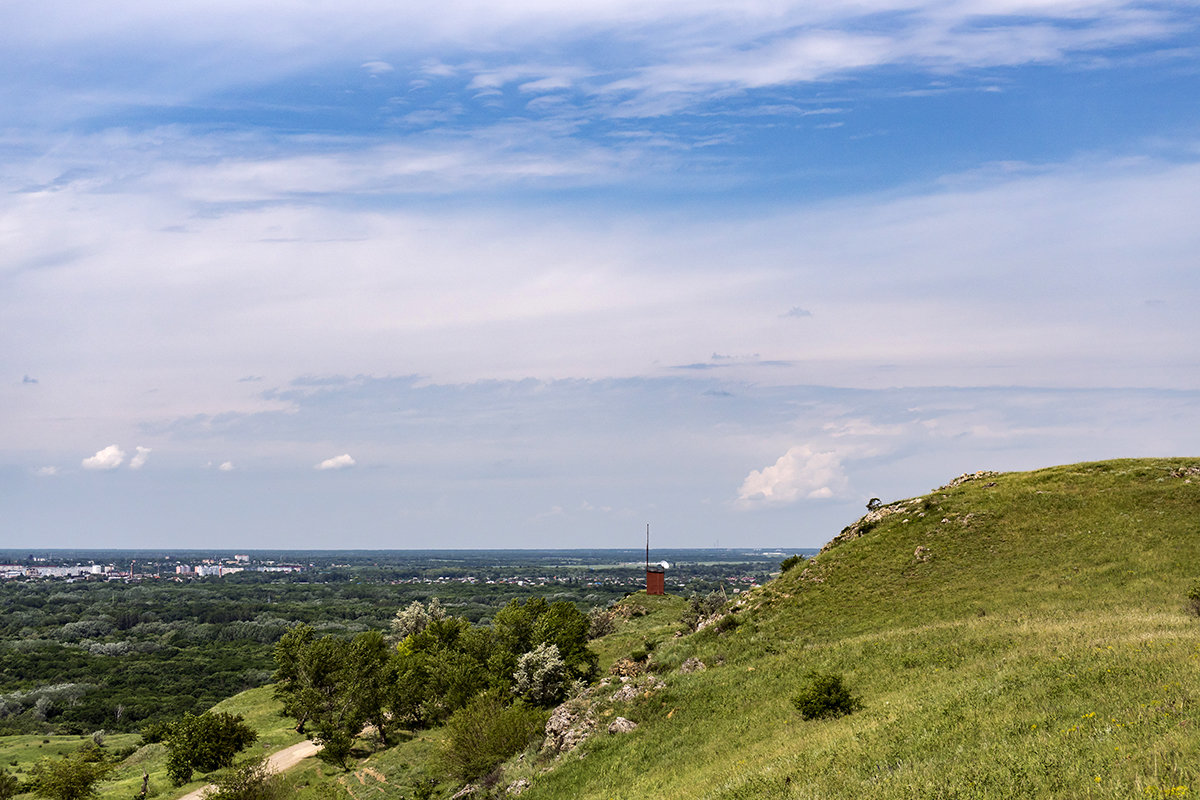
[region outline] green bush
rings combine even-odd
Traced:
[[[204,773],[230,766],[236,754],[257,740],[257,732],[245,724],[241,715],[233,715],[223,712],[206,712],[198,716],[188,714],[171,725],[169,734],[165,741],[168,750],[167,773],[175,785],[182,785],[191,779],[193,771]]]
[[[541,734],[547,716],[543,712],[520,704],[505,706],[495,695],[482,695],[452,715],[446,725],[447,733],[445,759],[449,771],[463,781],[470,781],[488,773],[504,761],[527,746],[532,740]]]
[[[18,793],[19,785],[17,779],[4,768],[0,768],[0,800],[8,800]]]
[[[784,559],[780,564],[780,572],[785,573],[797,566],[801,565],[804,561],[804,557],[798,554],[794,554]]]
[[[861,701],[852,695],[840,674],[813,671],[807,675],[805,684],[797,694],[793,696],[792,702],[805,719],[820,719],[847,715],[861,708]]]
[[[105,777],[115,767],[107,762],[89,762],[76,758],[53,759],[45,758],[36,763],[30,773],[30,783],[35,795],[53,800],[83,800],[97,795],[95,784]]]
[[[271,770],[264,759],[259,759],[224,773],[214,781],[214,789],[208,791],[204,796],[206,800],[281,800],[290,793],[281,776]]]
[[[1193,583],[1187,595],[1187,609],[1193,615],[1200,616],[1200,581]]]
[[[706,595],[694,595],[690,598],[688,608],[684,613],[681,621],[692,631],[696,631],[701,622],[715,614],[725,606],[727,601],[722,592],[714,591]]]

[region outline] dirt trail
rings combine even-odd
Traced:
[[[301,761],[314,755],[322,748],[308,739],[273,753],[268,757],[267,762],[270,769],[275,772],[283,772],[297,764]],[[177,799],[179,800],[201,800],[203,792],[210,787],[206,786],[191,792]]]

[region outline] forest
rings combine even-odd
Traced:
[[[432,627],[430,648],[444,650],[492,634],[513,602],[538,598],[562,618],[568,607],[580,615],[607,606],[636,588],[641,574],[633,551],[557,552],[495,551],[483,553],[303,553],[304,571],[288,573],[252,572],[188,580],[171,579],[172,562],[199,561],[201,554],[158,555],[102,553],[111,561],[137,562],[157,577],[121,580],[9,579],[0,584],[0,734],[34,733],[87,734],[97,730],[136,732],[151,724],[202,712],[229,695],[270,682],[277,669],[276,647],[291,632],[349,644],[364,633],[390,631],[399,611],[435,598],[448,619]],[[687,594],[706,593],[721,586],[739,587],[763,580],[778,563],[777,555],[723,551],[671,551],[673,590]],[[529,637],[508,645],[504,655],[486,654],[500,675],[510,675]],[[560,649],[576,678],[586,676],[587,667],[564,641]],[[102,560],[97,553],[59,552],[53,556],[61,564],[83,559]],[[9,564],[31,555],[9,553]]]

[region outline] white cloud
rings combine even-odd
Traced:
[[[58,475],[58,469],[54,466],[44,466],[34,470],[34,474],[40,477],[52,477]]]
[[[234,471],[236,468],[232,461],[225,461],[218,466],[218,470],[223,472],[227,472]]]
[[[807,445],[799,445],[791,448],[772,465],[760,470],[751,471],[743,482],[738,494],[738,503],[745,508],[761,504],[784,505],[804,499],[827,499],[843,492],[848,482],[837,453],[830,451],[817,452]]]
[[[148,448],[137,445],[135,454],[129,462],[129,468],[135,470],[141,469],[145,464],[152,450]]]
[[[327,459],[314,466],[317,470],[334,470],[346,468],[354,466],[356,463],[355,459],[347,453]]]
[[[94,456],[83,459],[81,463],[85,469],[94,470],[110,470],[115,469],[123,463],[126,453],[116,444],[108,446],[97,452]]]

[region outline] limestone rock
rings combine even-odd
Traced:
[[[608,733],[613,734],[626,733],[638,728],[637,723],[623,717],[617,717],[608,727]]]

